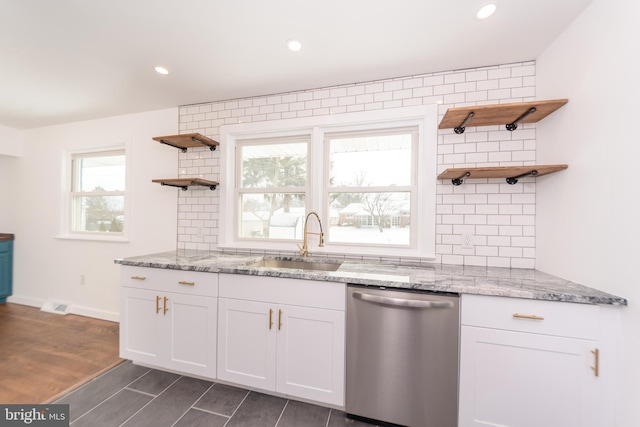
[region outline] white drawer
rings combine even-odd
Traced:
[[[600,330],[599,307],[594,305],[502,297],[471,295],[464,294],[461,301],[461,323],[464,325],[557,336],[594,340],[598,339]]]
[[[285,304],[345,311],[346,286],[342,283],[283,278],[261,276],[232,274],[220,274],[220,297],[257,301],[280,304]]]
[[[121,286],[153,290],[160,292],[170,292],[194,295],[216,297],[218,294],[218,273],[212,273],[167,269],[153,268],[130,266],[122,266]]]

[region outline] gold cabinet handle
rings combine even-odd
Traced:
[[[146,277],[144,276],[131,276],[131,279],[136,280],[142,280],[140,281],[146,280]]]
[[[516,313],[514,313],[513,316],[515,318],[523,319],[538,320],[544,320],[544,317],[533,315],[524,315]]]
[[[169,310],[167,306],[167,302],[169,299],[169,298],[165,296],[164,299],[164,308],[163,315],[164,313],[166,316],[166,312]]]
[[[156,296],[156,313],[159,313],[160,311],[160,305],[159,305],[161,298],[160,296]]]
[[[186,285],[193,286],[195,285],[195,282],[191,281],[179,281],[178,283],[182,285]]]
[[[599,377],[599,349],[596,348],[595,350],[591,350],[591,352],[594,356],[594,358],[595,366],[592,366],[591,368],[594,372],[595,377]]]
[[[281,309],[279,309],[278,320],[278,330],[281,330],[282,324],[282,313],[283,313]]]
[[[270,309],[269,312],[269,330],[271,330],[273,326],[273,309]]]

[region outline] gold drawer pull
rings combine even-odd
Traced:
[[[131,279],[136,280],[146,280],[146,277],[142,276],[131,276]]]
[[[195,282],[191,281],[179,281],[178,283],[182,285],[187,285],[194,286],[195,284]]]
[[[278,316],[278,330],[281,330],[282,324],[282,316],[283,312],[280,308]]]
[[[161,299],[161,297],[160,296],[156,296],[156,313],[159,313],[161,309],[159,304]]]
[[[594,356],[595,360],[594,359],[595,365],[590,368],[594,371],[594,375],[597,377],[599,377],[599,349],[596,349],[591,351],[591,352]]]
[[[271,330],[273,326],[273,309],[270,309],[269,312],[269,330]]]
[[[168,297],[164,297],[164,305],[163,314],[166,315],[166,314],[169,309],[167,306],[167,303],[169,299]]]
[[[538,320],[544,320],[544,317],[533,315],[524,315],[516,313],[514,313],[513,316],[515,318],[523,319]]]

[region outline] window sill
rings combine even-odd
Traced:
[[[120,235],[118,236],[114,236],[94,234],[62,234],[55,236],[56,239],[65,240],[70,240],[93,241],[109,242],[118,243],[127,243],[130,241],[128,237]]]

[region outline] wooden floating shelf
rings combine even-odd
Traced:
[[[182,150],[182,152],[186,152],[188,148],[199,147],[209,147],[210,150],[214,151],[220,143],[199,133],[189,133],[191,134],[172,135],[168,136],[154,137],[152,139],[159,142]]]
[[[214,181],[211,181],[199,178],[173,178],[169,179],[155,179],[151,181],[155,183],[159,183],[164,186],[169,186],[181,188],[185,192],[189,187],[194,186],[203,186],[208,187],[212,190],[215,190],[219,183]]]
[[[567,103],[569,99],[558,99],[556,100],[540,101],[461,107],[449,108],[439,125],[439,129],[454,128],[456,133],[463,133],[466,126],[476,126],[507,125],[507,130],[516,130],[518,123],[535,123],[546,117]]]
[[[567,169],[569,165],[563,164],[556,165],[540,165],[518,166],[492,167],[462,168],[451,168],[447,169],[438,176],[438,179],[451,179],[454,185],[461,185],[464,179],[501,178],[505,178],[509,184],[513,184],[517,183],[519,178],[527,177],[531,176],[536,177],[556,172],[562,170]]]

